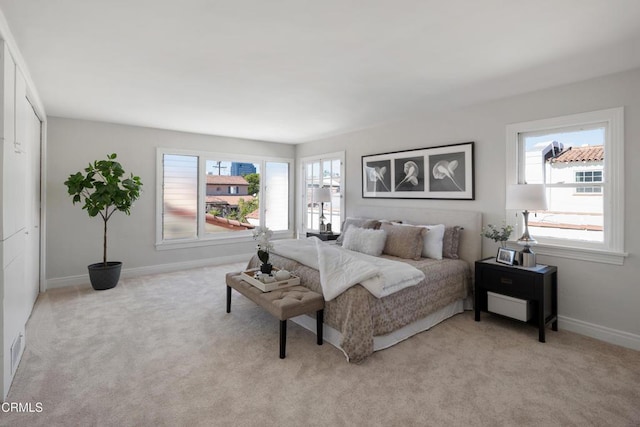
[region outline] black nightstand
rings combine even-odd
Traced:
[[[308,237],[318,237],[320,240],[325,241],[329,241],[336,240],[340,235],[341,234],[337,234],[333,233],[334,234],[323,233],[307,232],[306,235]]]
[[[551,323],[553,331],[557,331],[557,267],[540,265],[531,268],[503,265],[496,262],[494,257],[475,262],[475,320],[480,322],[480,311],[488,311],[488,291],[525,301],[530,304],[531,318],[528,322],[537,326],[539,330],[539,342],[545,342],[545,329],[547,324]]]

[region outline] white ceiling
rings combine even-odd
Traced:
[[[0,0],[0,5],[49,115],[105,121],[177,130],[292,143],[302,142],[372,126],[414,114],[451,108],[634,68],[640,66],[640,0],[327,0],[319,1],[297,0]]]

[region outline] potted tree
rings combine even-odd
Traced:
[[[67,186],[69,195],[73,196],[73,204],[84,202],[82,209],[86,210],[90,217],[101,216],[104,225],[103,240],[103,262],[88,265],[90,280],[94,289],[103,290],[115,287],[119,280],[122,262],[107,262],[107,224],[112,215],[118,210],[130,216],[130,210],[133,204],[140,196],[142,183],[139,177],[132,174],[127,178],[121,164],[114,159],[118,156],[114,153],[107,156],[107,160],[96,160],[81,172],[70,175],[64,184]]]

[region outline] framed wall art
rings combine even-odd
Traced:
[[[474,200],[474,142],[457,144],[362,156],[362,198],[446,199],[459,200]]]

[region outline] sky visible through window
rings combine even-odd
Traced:
[[[605,127],[599,127],[594,129],[578,130],[574,130],[556,133],[547,133],[537,136],[527,136],[525,140],[526,142],[526,151],[537,151],[545,147],[547,143],[554,140],[563,144],[565,149],[571,146],[578,147],[585,146],[600,145],[604,145]]]
[[[231,167],[232,161],[226,161],[208,160],[206,166],[206,173],[213,175],[224,175],[229,176],[231,173]],[[260,162],[255,162],[257,163],[252,163],[256,169],[256,173],[260,174]]]

